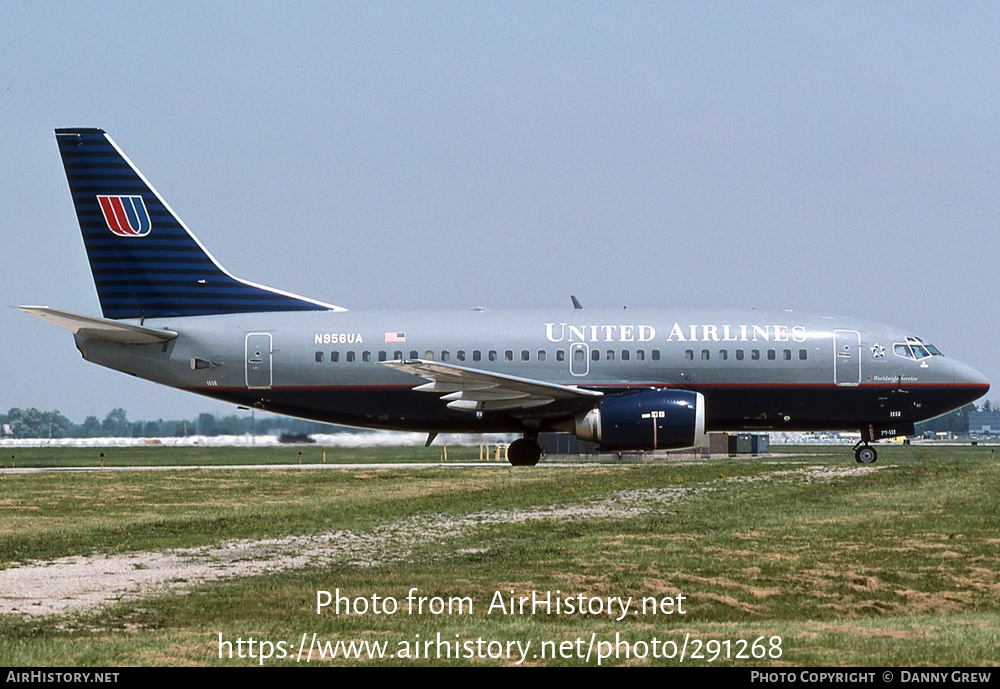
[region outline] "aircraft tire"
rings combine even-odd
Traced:
[[[875,464],[877,460],[877,451],[873,447],[865,445],[856,449],[855,452],[856,461],[861,464]]]
[[[536,466],[541,457],[542,448],[535,442],[522,438],[512,442],[507,451],[508,462],[513,466]]]

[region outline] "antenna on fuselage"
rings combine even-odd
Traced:
[[[581,304],[575,295],[570,295],[575,310],[582,310],[583,308]]]

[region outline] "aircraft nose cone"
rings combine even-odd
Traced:
[[[989,382],[983,374],[970,366],[956,362],[958,364],[955,373],[955,379],[957,384],[968,387],[972,390],[977,392],[978,396],[985,395],[991,387]]]

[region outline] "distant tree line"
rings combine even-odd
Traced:
[[[915,433],[919,436],[927,432],[949,432],[956,436],[967,436],[969,432],[969,413],[977,411],[994,411],[996,406],[986,399],[980,406],[971,403],[945,414],[915,425]]]
[[[283,433],[298,435],[344,432],[346,428],[285,417],[264,416],[259,418],[233,415],[218,417],[205,412],[190,420],[129,421],[125,410],[120,408],[110,411],[102,422],[95,416],[89,416],[80,424],[75,424],[58,411],[43,411],[33,408],[24,409],[12,408],[5,414],[0,414],[0,437],[31,438],[152,437],[181,437],[193,435],[215,436],[224,435],[279,435]]]

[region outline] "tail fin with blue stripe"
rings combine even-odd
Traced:
[[[56,136],[84,240],[104,317],[111,319],[131,319],[281,311],[344,310],[334,306],[235,278],[219,265],[136,168],[103,130],[90,128],[56,129]]]

